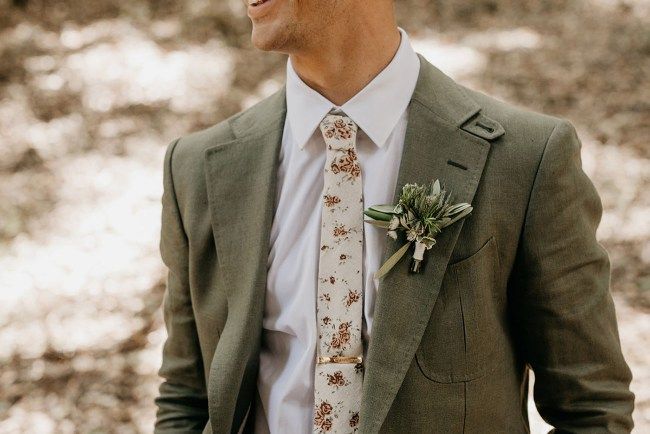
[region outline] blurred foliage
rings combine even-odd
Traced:
[[[159,308],[164,288],[164,271],[157,252],[162,160],[165,145],[180,135],[212,125],[274,91],[283,83],[285,56],[253,50],[249,39],[250,25],[240,1],[180,0],[79,1],[0,0],[0,271],[0,363],[0,433],[150,432],[163,332]],[[650,345],[650,192],[650,87],[647,82],[650,66],[649,0],[396,0],[398,21],[423,48],[430,49],[444,65],[466,62],[470,67],[456,78],[468,85],[530,109],[569,118],[580,130],[585,166],[602,196],[605,213],[599,235],[612,260],[612,289],[616,297],[624,350],[634,370],[636,392],[649,389],[650,365],[643,349]],[[650,428],[650,396],[641,392],[636,418],[638,426]]]

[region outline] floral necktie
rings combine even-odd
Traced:
[[[363,196],[361,172],[357,157],[356,146],[357,126],[348,116],[329,114],[319,123],[326,147],[326,161],[324,169],[324,181],[317,297],[317,326],[318,334],[317,357],[315,369],[314,433],[354,433],[358,430],[363,377],[363,345],[361,333],[363,308],[363,286],[362,269],[363,247]]]

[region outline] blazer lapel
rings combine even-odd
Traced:
[[[208,388],[211,423],[215,433],[235,431],[254,402],[255,380],[257,373],[266,281],[267,261],[271,226],[274,215],[278,161],[286,110],[285,92],[283,87],[272,96],[229,122],[236,139],[209,147],[205,151],[205,169],[211,218],[219,267],[218,278],[223,280],[222,285],[227,290],[228,316],[210,367],[210,384]]]
[[[423,272],[419,274],[408,274],[411,249],[399,263],[380,281],[365,368],[362,405],[360,417],[362,433],[375,433],[379,431],[409,367],[427,324],[438,295],[447,264],[465,220],[471,215],[444,229],[437,239],[437,244],[426,252]],[[408,111],[408,122],[403,152],[392,204],[396,202],[405,183],[428,184],[437,177],[445,189],[452,192],[453,201],[471,203],[481,176],[490,146],[488,142],[465,132],[458,128],[479,112],[480,108],[474,101],[469,99],[455,83],[418,54],[421,64],[418,80]],[[403,243],[388,240],[382,262],[392,255]]]

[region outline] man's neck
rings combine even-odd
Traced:
[[[399,47],[401,36],[397,27],[387,28],[356,30],[353,38],[347,37],[335,37],[327,39],[321,46],[308,51],[290,54],[291,63],[298,76],[309,86],[335,104],[341,106],[360,91],[380,72],[389,64]]]

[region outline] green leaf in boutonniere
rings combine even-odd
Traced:
[[[379,279],[388,272],[401,258],[406,252],[411,244],[415,244],[410,271],[416,273],[420,272],[424,253],[435,245],[436,241],[435,237],[446,227],[467,216],[473,209],[471,205],[467,203],[452,204],[450,194],[440,187],[440,182],[436,179],[429,188],[413,183],[404,184],[397,205],[374,205],[367,208],[363,213],[372,219],[365,222],[387,229],[387,235],[396,241],[398,231],[403,231],[406,235],[407,242],[389,258],[385,262],[373,276]]]

